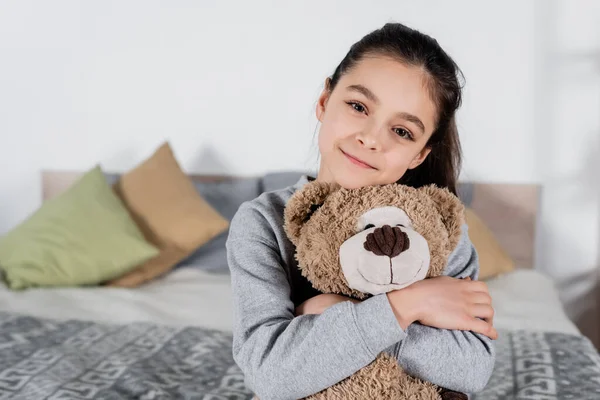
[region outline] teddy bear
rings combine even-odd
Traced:
[[[361,300],[371,296],[403,288],[419,280],[441,275],[452,251],[458,244],[464,219],[464,206],[458,198],[448,190],[432,185],[415,188],[397,183],[353,189],[345,189],[336,184],[311,181],[293,194],[286,205],[284,213],[284,230],[296,249],[295,256],[300,272],[318,293],[334,293]],[[403,371],[394,357],[382,352],[374,361],[344,380],[308,398],[312,400],[382,399],[443,400],[469,398],[465,394],[448,390],[410,376]]]

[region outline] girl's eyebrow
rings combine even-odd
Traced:
[[[347,90],[358,92],[365,96],[368,99],[376,104],[381,103],[377,97],[371,90],[364,86],[359,84],[355,84],[347,86]],[[422,134],[426,133],[425,132],[425,128],[423,122],[416,116],[412,114],[405,112],[398,112],[396,115],[401,118],[413,123],[420,129]]]
[[[358,84],[354,84],[356,85],[350,85],[346,88],[349,90],[358,92],[362,94],[368,99],[376,104],[380,104],[379,100],[375,94],[365,86]]]
[[[416,116],[412,114],[404,112],[400,112],[396,114],[396,115],[401,118],[413,123],[419,128],[422,134],[426,133],[425,132],[425,128],[424,125],[420,119]]]

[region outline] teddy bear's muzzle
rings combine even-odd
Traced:
[[[379,294],[403,288],[418,280],[424,279],[429,269],[430,255],[427,241],[413,229],[386,224],[382,226],[365,229],[345,241],[340,248],[340,264],[349,287],[362,292],[373,294]]]

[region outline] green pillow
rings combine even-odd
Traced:
[[[159,250],[146,241],[125,207],[108,184],[99,165],[89,171],[64,193],[46,202],[27,219],[0,239],[0,268],[4,273],[5,280],[11,289],[23,289],[36,286],[59,286],[92,285],[117,277],[127,272],[158,254]]]

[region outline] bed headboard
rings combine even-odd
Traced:
[[[516,184],[469,182],[460,182],[459,187],[460,195],[466,205],[473,209],[490,229],[500,244],[508,253],[518,268],[533,268],[534,264],[536,222],[538,213],[541,187],[536,184]],[[83,173],[71,171],[42,171],[42,189],[43,201],[52,198],[66,189]],[[244,179],[231,176],[217,175],[204,175],[190,174],[191,180],[198,182],[219,181],[233,179]]]
[[[535,263],[535,244],[537,220],[541,195],[541,186],[536,184],[516,184],[469,182],[460,182],[459,187],[459,193],[465,204],[473,209],[491,231],[500,244],[514,261],[517,268],[533,269]]]

